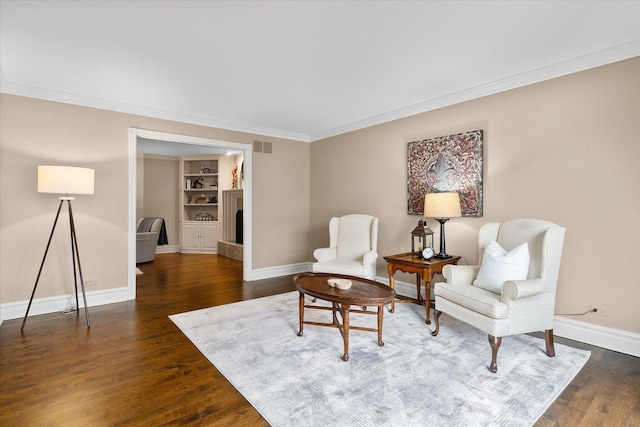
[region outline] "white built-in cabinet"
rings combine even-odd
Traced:
[[[182,223],[181,244],[181,252],[188,253],[217,253],[218,239],[218,222],[214,221],[204,222],[199,223],[195,222],[186,222]]]
[[[180,177],[179,182],[181,186],[179,193],[180,217],[180,251],[187,253],[217,253],[218,233],[218,202],[219,198],[218,183],[218,156],[185,156],[180,158]]]

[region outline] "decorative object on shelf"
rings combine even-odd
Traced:
[[[408,163],[408,215],[423,215],[425,193],[458,192],[461,200],[461,214],[465,217],[483,217],[483,187],[482,170],[483,130],[468,132],[408,143],[407,149]]]
[[[210,213],[205,212],[201,212],[194,217],[195,221],[215,221],[214,216]]]
[[[215,204],[219,203],[218,202],[217,196],[214,196],[209,199],[209,203]]]
[[[37,287],[56,226],[63,203],[67,201],[68,207],[71,236],[71,245],[76,303],[76,313],[79,313],[78,290],[78,275],[84,300],[84,308],[87,326],[90,329],[90,321],[82,271],[81,266],[74,220],[72,210],[71,201],[76,199],[68,194],[85,194],[90,195],[94,194],[94,179],[95,173],[94,169],[76,167],[56,166],[40,166],[38,168],[38,183],[37,192],[42,193],[55,193],[65,195],[58,198],[60,202],[54,222],[28,305],[21,327],[21,331],[24,329],[28,315]]]
[[[208,203],[208,199],[206,194],[202,192],[195,202],[197,204],[204,204]]]
[[[238,170],[238,166],[236,165],[235,164],[232,170],[232,189],[237,189],[238,187],[238,178],[237,174]]]
[[[208,174],[211,173],[210,169],[205,167],[205,168],[202,169],[202,173],[204,174]]]
[[[445,234],[445,230],[444,223],[454,217],[461,217],[460,196],[455,192],[444,192],[440,193],[429,193],[425,194],[424,203],[424,216],[436,219],[440,224],[440,252],[434,258],[447,259],[452,257],[446,253]]]
[[[202,174],[207,173],[209,172],[205,172],[205,164],[203,163],[201,163],[199,169],[199,173]]]
[[[192,186],[193,189],[199,189],[203,188],[203,179],[201,178],[197,178],[197,179],[193,181]]]
[[[192,187],[192,180],[190,179],[186,179],[186,184],[185,188],[187,189],[191,189]]]
[[[427,227],[427,220],[419,220],[417,226],[412,230],[411,235],[411,252],[413,256],[420,257],[424,249],[428,247],[433,247],[433,230]]]

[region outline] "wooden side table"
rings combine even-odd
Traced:
[[[431,294],[431,282],[434,274],[441,273],[444,266],[450,264],[456,264],[462,258],[459,256],[452,256],[451,258],[443,259],[432,258],[431,260],[426,260],[420,257],[416,254],[408,253],[399,254],[384,257],[388,264],[389,284],[391,288],[395,290],[395,286],[394,273],[399,270],[408,273],[416,273],[416,292],[417,298],[407,298],[397,299],[397,302],[410,302],[420,304],[425,306],[426,314],[426,324],[431,324],[430,316]],[[425,283],[426,300],[421,297],[421,278]],[[394,312],[396,299],[391,302],[391,312]]]

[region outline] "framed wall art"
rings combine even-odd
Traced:
[[[407,149],[408,163],[408,215],[423,215],[424,203],[424,194],[434,192],[450,192],[454,191],[460,193],[462,217],[483,217],[483,205],[482,176],[483,130],[468,132],[408,143]]]

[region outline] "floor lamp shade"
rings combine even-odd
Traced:
[[[45,193],[68,194],[94,194],[94,177],[95,173],[94,169],[77,167],[40,165],[38,168],[38,193]]]

